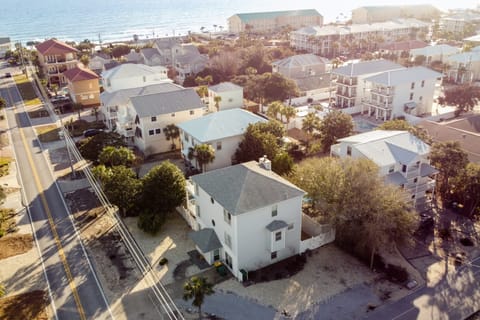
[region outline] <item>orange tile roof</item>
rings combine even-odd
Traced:
[[[97,79],[99,78],[97,74],[91,70],[78,67],[75,67],[64,72],[63,74],[66,78],[72,82]]]
[[[37,45],[36,46],[37,50],[43,55],[48,54],[62,54],[74,52],[78,52],[78,50],[62,42],[55,39],[51,39]]]

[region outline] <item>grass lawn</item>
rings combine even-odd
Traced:
[[[48,302],[45,291],[37,290],[35,291],[29,292],[9,297],[0,298],[0,319],[21,320],[27,319],[34,320],[48,320],[46,309]]]
[[[22,74],[23,75],[16,75],[15,74],[14,79],[26,106],[36,105],[41,104],[41,101],[37,96],[32,83],[26,76]]]
[[[41,142],[50,142],[60,140],[59,137],[59,131],[61,130],[54,125],[47,125],[45,126],[40,126],[35,128],[38,137]]]
[[[13,160],[9,157],[0,157],[0,177],[2,177],[8,174],[9,168],[9,163]]]

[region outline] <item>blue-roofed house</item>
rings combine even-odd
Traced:
[[[239,13],[228,18],[229,32],[238,33],[247,31],[252,32],[261,32],[277,30],[288,26],[293,29],[297,29],[306,26],[319,26],[323,25],[323,16],[314,9],[307,9],[303,10],[293,10],[285,11],[263,12]]]
[[[210,111],[219,111],[243,107],[243,87],[230,82],[223,82],[218,84],[210,86],[208,89],[208,103]],[[216,97],[220,97],[218,103],[218,109],[217,106]]]
[[[189,150],[198,144],[209,144],[215,149],[215,157],[214,161],[206,166],[207,170],[211,170],[226,167],[232,165],[232,158],[239,144],[242,140],[245,132],[249,124],[254,124],[260,122],[267,122],[267,120],[250,112],[243,109],[236,108],[234,109],[226,110],[212,113],[196,119],[177,124],[180,130],[181,146],[181,154],[188,163],[188,156]],[[191,165],[201,170],[196,162],[192,161]]]
[[[375,130],[343,138],[338,140],[337,144],[331,146],[331,155],[343,158],[347,157],[358,158],[367,158],[374,162],[379,168],[379,175],[385,178],[386,182],[393,184],[407,191],[410,200],[416,205],[422,205],[428,202],[428,195],[434,191],[435,183],[434,177],[438,172],[435,168],[431,166],[428,157],[430,150],[430,146],[412,134],[407,131],[397,131]]]

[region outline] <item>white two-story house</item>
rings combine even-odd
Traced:
[[[223,82],[216,85],[210,86],[208,89],[208,99],[209,111],[213,112],[218,111],[226,110],[236,108],[243,108],[243,87],[237,85],[230,82]],[[215,102],[215,97],[220,97],[218,103],[218,109],[217,106],[217,102]]]
[[[404,69],[402,65],[386,60],[370,60],[372,61],[367,61],[349,64],[332,70],[331,74],[332,78],[331,86],[335,87],[335,106],[338,108],[345,109],[341,111],[351,114],[360,112],[361,104],[364,92],[364,79],[383,72]]]
[[[126,138],[133,138],[134,134],[133,129],[133,123],[122,123],[123,127],[117,128],[118,113],[124,113],[129,103],[131,97],[180,90],[184,89],[183,87],[169,82],[156,84],[139,87],[125,89],[121,89],[113,92],[105,91],[100,94],[100,99],[101,103],[100,110],[101,118],[109,130],[118,129]]]
[[[430,150],[429,145],[407,131],[397,131],[375,130],[340,139],[338,144],[331,146],[331,155],[340,157],[365,158],[372,160],[379,168],[379,175],[385,177],[386,181],[406,190],[413,204],[418,206],[423,205],[428,202],[428,194],[434,192],[435,184],[434,177],[438,171],[430,165],[428,157]]]
[[[228,110],[211,113],[200,118],[184,122],[178,124],[180,131],[182,157],[187,161],[189,150],[198,144],[209,144],[215,149],[215,158],[213,162],[206,165],[207,171],[225,167],[232,165],[232,158],[240,143],[249,124],[261,122],[267,122],[267,120],[243,109],[236,108]],[[201,170],[196,162],[192,161],[191,165]]]
[[[194,241],[197,249],[209,264],[221,260],[238,280],[244,280],[248,271],[256,270],[289,257],[300,253],[301,246],[302,214],[302,199],[305,192],[273,172],[269,160],[262,158],[260,162],[252,161],[216,170],[193,176],[187,186],[190,212],[194,217],[191,227],[196,230],[188,235]]]
[[[143,64],[132,64],[128,63],[126,64],[122,64],[101,73],[101,81],[105,91],[112,92],[119,90],[145,86],[153,84],[166,83],[173,81],[167,77],[167,68],[160,66],[151,67]]]
[[[151,154],[166,152],[171,150],[172,141],[166,140],[165,131],[166,126],[172,124],[177,125],[182,122],[200,117],[205,113],[205,107],[194,89],[182,89],[171,91],[131,97],[128,106],[118,114],[117,128],[127,128],[127,124],[131,124],[134,133],[133,142],[136,147],[147,156]],[[124,133],[119,130],[120,135]]]
[[[405,116],[407,119],[409,115],[418,116],[431,113],[434,100],[435,84],[441,82],[442,74],[427,68],[421,66],[404,69],[389,71],[372,76],[364,79],[364,85],[365,91],[361,106],[361,113],[367,112],[371,116],[384,121],[393,119],[400,116]]]

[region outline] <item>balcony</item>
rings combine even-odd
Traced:
[[[337,78],[336,83],[348,86],[356,86],[358,84],[358,80],[350,78]]]
[[[370,89],[371,93],[379,95],[386,97],[390,97],[394,96],[394,92],[393,88],[386,88],[378,87]]]
[[[363,99],[362,102],[366,107],[371,107],[378,108],[384,110],[392,110],[392,108],[391,103],[385,104],[385,102],[381,102],[381,103],[377,101],[369,99]]]
[[[338,96],[340,96],[348,98],[353,98],[357,95],[356,94],[355,92],[349,92],[349,90],[345,90],[337,89],[336,94]]]

